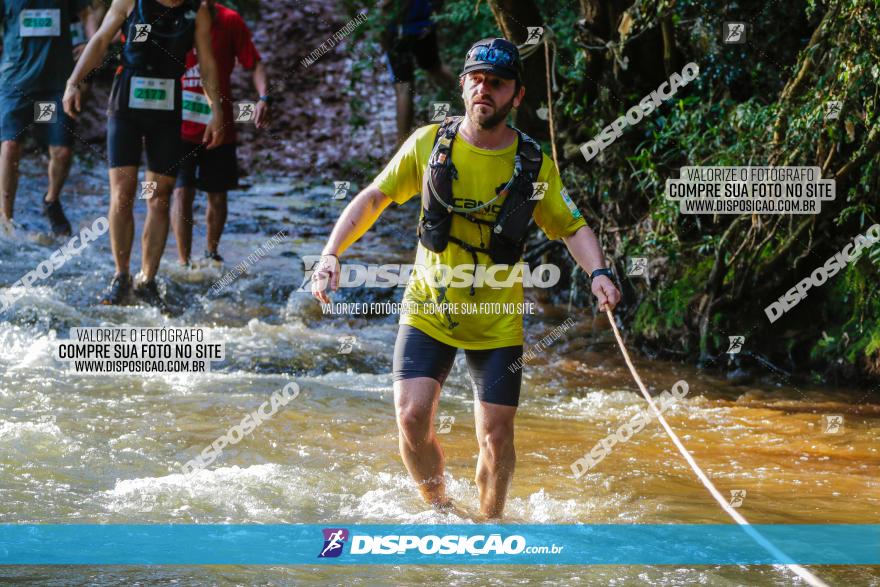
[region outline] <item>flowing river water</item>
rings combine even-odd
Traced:
[[[425,507],[408,478],[398,453],[390,371],[397,317],[324,316],[311,296],[296,292],[304,276],[300,256],[316,254],[345,201],[332,200],[332,189],[267,180],[231,195],[229,221],[221,247],[228,271],[282,229],[289,237],[217,295],[210,287],[224,272],[212,266],[189,270],[177,267],[172,237],[160,271],[171,308],[169,316],[143,306],[103,307],[95,300],[114,270],[106,234],[0,315],[0,523],[468,523]],[[573,477],[570,464],[645,406],[607,330],[587,313],[574,309],[576,324],[526,366],[516,430],[517,466],[507,509],[511,521],[526,523],[729,523],[654,421],[578,480]],[[752,523],[880,523],[880,407],[876,396],[852,389],[764,384],[736,385],[688,366],[636,358],[641,373],[655,394],[684,378],[691,392],[667,412],[669,421],[722,492],[748,491],[740,510]],[[0,581],[28,585],[220,585],[379,584],[792,585],[790,574],[771,566],[538,566],[437,566],[295,566],[2,567]],[[75,375],[53,357],[52,340],[66,337],[71,326],[197,326],[225,344],[226,356],[205,375]],[[472,415],[472,392],[461,353],[441,397],[440,413],[454,418],[449,432],[440,436],[447,457],[449,490],[453,499],[474,510],[478,499],[473,479],[477,451]],[[44,222],[36,213],[41,171],[26,170],[16,210],[25,229],[0,238],[0,283],[6,288],[61,245],[40,234]],[[412,262],[417,207],[413,204],[390,210],[346,258],[373,263]],[[301,394],[207,468],[186,479],[179,467],[293,378],[300,384]],[[66,206],[76,228],[106,214],[106,176],[97,170],[78,173],[66,191]],[[879,567],[813,567],[830,585],[880,585]],[[538,314],[527,318],[527,348],[569,317],[566,307],[538,304]],[[348,291],[336,300],[396,301],[403,290]],[[837,435],[823,432],[823,414],[843,414],[845,423]],[[203,198],[199,196],[194,251],[203,250]],[[138,235],[143,224],[144,201],[136,204]],[[350,353],[341,352],[340,340],[353,336]]]

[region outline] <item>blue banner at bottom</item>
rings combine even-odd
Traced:
[[[0,525],[0,564],[53,565],[203,565],[430,564],[699,565],[811,564],[816,565],[880,565],[880,524],[754,525],[757,531],[782,552],[772,556],[737,525],[347,525],[20,525]]]

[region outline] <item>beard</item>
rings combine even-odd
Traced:
[[[495,111],[491,115],[478,114],[473,99],[467,100],[467,105],[468,117],[476,126],[482,130],[490,130],[505,122],[508,115],[513,108],[514,96],[512,96],[510,100],[505,104],[495,107]]]

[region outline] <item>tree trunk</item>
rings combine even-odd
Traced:
[[[547,121],[541,120],[536,112],[546,100],[546,70],[543,57],[543,51],[537,51],[524,61],[523,83],[526,89],[525,98],[517,112],[515,121],[518,128],[536,139],[548,139],[549,133]],[[539,11],[533,0],[487,0],[504,37],[517,44],[523,44],[527,38],[527,27],[543,27],[543,20]]]

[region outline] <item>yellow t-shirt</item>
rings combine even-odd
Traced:
[[[523,343],[523,314],[509,311],[523,302],[522,274],[512,265],[501,271],[495,270],[493,284],[508,281],[509,285],[494,287],[477,278],[474,296],[469,285],[462,285],[467,279],[453,279],[444,283],[442,273],[430,279],[423,270],[411,274],[403,299],[404,306],[425,308],[419,312],[401,313],[400,323],[416,327],[441,342],[464,349],[477,350],[519,345]],[[453,143],[452,160],[459,174],[452,187],[455,207],[478,207],[495,196],[497,187],[511,179],[518,140],[502,150],[487,150],[471,145],[459,134]],[[423,177],[439,125],[433,124],[416,130],[372,183],[395,203],[401,204],[420,194]],[[580,212],[564,189],[558,172],[551,159],[544,155],[538,181],[548,183],[545,195],[534,208],[533,218],[550,240],[569,236],[586,224]],[[471,268],[474,264],[472,254],[451,241],[443,252],[434,253],[419,243],[414,265],[428,267],[442,264],[452,268],[465,264]],[[466,243],[488,249],[491,227],[473,223],[453,213],[450,234]],[[494,203],[474,213],[477,217],[490,221],[495,220],[505,198],[499,197]],[[491,268],[493,263],[487,254],[478,253],[478,264]],[[476,277],[482,271],[478,268],[469,272]],[[524,263],[520,270],[529,271]]]

